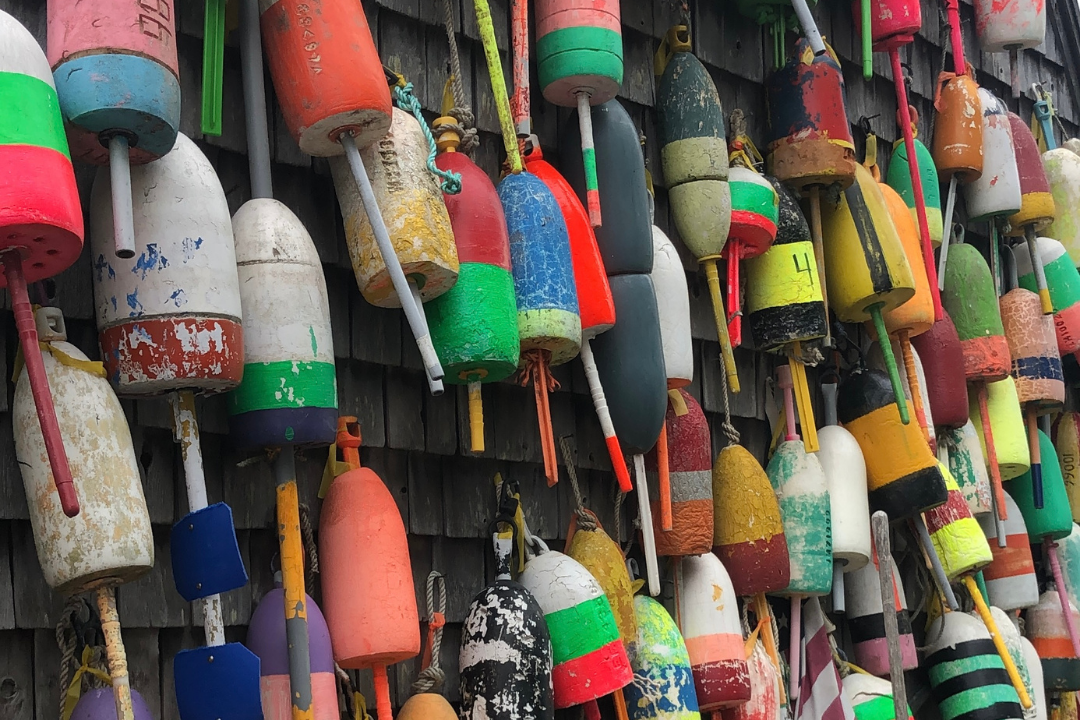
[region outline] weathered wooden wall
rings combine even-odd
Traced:
[[[470,599],[491,576],[485,534],[494,508],[492,478],[498,471],[521,482],[531,530],[560,546],[570,517],[571,493],[566,481],[549,490],[544,481],[531,391],[507,382],[485,388],[487,451],[481,458],[467,454],[467,406],[460,387],[436,399],[428,395],[417,353],[399,312],[374,308],[362,301],[354,281],[327,164],[304,156],[289,137],[279,111],[271,104],[275,194],[304,220],[322,256],[331,301],[341,412],[359,417],[364,437],[363,461],[377,470],[392,490],[409,531],[418,598],[422,601],[424,579],[432,568],[446,572],[449,600],[442,663],[448,674],[447,696],[457,699],[456,660],[460,627]],[[175,593],[168,562],[168,527],[187,511],[181,467],[164,400],[125,403],[140,460],[156,540],[157,564],[152,574],[118,591],[133,685],[144,695],[157,718],[176,719],[171,660],[177,650],[201,643],[201,617]],[[40,573],[12,441],[9,385],[0,395],[0,720],[52,720],[58,716],[60,656],[54,632],[64,601],[49,590]],[[271,585],[277,544],[272,529],[273,487],[266,459],[245,464],[229,447],[221,398],[208,398],[200,405],[209,499],[231,504],[252,583],[225,596],[225,615],[231,639],[243,640],[251,612]],[[763,30],[735,14],[730,1],[694,0],[689,9],[696,53],[712,72],[727,110],[744,109],[752,138],[763,147],[766,119],[762,82],[771,65],[771,48]],[[233,43],[226,51],[224,135],[203,138],[198,131],[203,14],[199,0],[177,0],[184,132],[197,139],[218,170],[233,211],[249,197],[238,48]],[[447,76],[448,53],[441,0],[367,0],[363,1],[384,62],[407,77],[432,118]],[[626,77],[621,98],[648,138],[647,158],[658,184],[657,223],[672,234],[656,143],[652,55],[666,29],[680,18],[680,6],[665,0],[623,0]],[[612,526],[614,481],[579,363],[555,372],[562,385],[551,401],[556,434],[572,436],[587,503]],[[878,55],[872,81],[863,81],[847,1],[823,0],[815,14],[843,61],[851,122],[865,116],[884,141],[897,138],[892,74]],[[1070,135],[1080,121],[1077,11],[1053,0],[1046,45],[1021,57],[1024,85],[1040,79],[1051,89]],[[453,0],[468,99],[475,109],[482,142],[475,160],[494,177],[502,154],[497,122],[471,1]],[[692,390],[717,430],[722,409],[717,342],[703,282],[689,261],[697,368]],[[744,392],[733,398],[732,409],[745,442],[760,455],[769,437],[764,405],[771,360],[742,349],[738,353]],[[922,133],[929,137],[933,81],[942,65],[943,20],[934,1],[926,0],[923,31],[903,54],[914,70],[913,99],[923,118]],[[66,314],[73,343],[97,357],[89,260],[85,252],[79,263],[47,285]],[[977,53],[970,1],[961,4],[968,53],[982,85],[1007,96],[1008,58]],[[554,148],[568,112],[545,103],[535,91],[532,105],[535,129],[545,147]],[[45,44],[45,0],[0,0],[0,7],[14,14]],[[302,492],[312,509],[326,453],[311,452],[299,460]],[[9,374],[17,342],[10,314],[4,311],[0,376]],[[498,38],[508,68],[508,0],[491,0]],[[411,661],[396,667],[391,679],[401,702],[417,669]],[[80,168],[80,183],[85,204],[94,169]],[[1020,100],[1020,115],[1030,117],[1031,100]],[[357,578],[357,592],[378,578]]]

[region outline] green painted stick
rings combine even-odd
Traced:
[[[207,135],[220,136],[222,132],[222,106],[223,64],[225,33],[225,18],[226,0],[206,0],[205,8],[203,61],[201,131]]]
[[[904,392],[900,376],[882,314],[883,303],[878,303],[867,308],[872,317],[884,360],[894,393],[902,423],[906,425],[910,420]]]

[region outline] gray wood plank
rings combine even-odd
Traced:
[[[467,614],[469,605],[472,599],[481,588],[482,579],[484,575],[485,555],[490,543],[486,538],[464,539],[438,538],[433,541],[432,552],[432,569],[442,572],[445,578],[447,602],[446,611],[446,622],[462,622]],[[419,590],[422,595],[424,586],[421,584]]]
[[[443,459],[422,453],[412,452],[408,454],[408,481],[409,533],[430,536],[442,534],[444,509],[443,494]]]
[[[177,653],[182,650],[195,648],[201,644],[202,632],[189,627],[162,629],[159,633],[161,694],[162,702],[161,720],[180,720],[175,698],[174,668],[174,659]]]
[[[422,372],[406,370],[402,368],[387,368],[386,373],[386,424],[387,446],[395,449],[424,451],[425,433],[423,417],[423,395],[427,392],[426,381]]]
[[[412,19],[415,14],[410,17],[390,12],[381,14],[379,27],[380,43],[379,50],[383,63],[392,70],[404,76],[405,80],[413,84],[413,94],[422,101],[428,96],[427,76],[425,72],[426,58],[425,28],[419,21]],[[437,92],[441,95],[441,86]]]
[[[186,495],[176,498],[176,476],[181,472],[178,468],[178,449],[172,438],[172,433],[165,430],[135,426],[132,430],[132,437],[141,473],[144,492],[152,523],[170,524],[187,512]]]
[[[162,684],[159,641],[159,630],[155,628],[125,628],[122,633],[125,647],[129,657],[137,659],[137,662],[129,662],[130,679],[133,690],[140,693],[152,712],[162,707]]]
[[[496,461],[480,458],[453,457],[445,459],[443,467],[443,498],[445,529],[445,536],[449,538],[469,538],[486,537],[489,523],[496,513],[496,503],[493,479],[496,472],[504,470],[504,466]]]
[[[45,581],[37,556],[30,523],[23,521],[11,522],[12,575],[13,581],[16,627],[31,629],[54,628],[64,606],[64,600],[59,594],[52,591]]]
[[[6,522],[0,522],[0,631],[15,629],[14,593],[12,581],[10,523]],[[4,694],[0,692],[0,698]],[[4,671],[0,670],[0,675]]]
[[[402,332],[401,327],[401,311],[397,309],[379,308],[369,304],[364,300],[354,282],[350,286],[349,302],[352,309],[351,345],[353,358],[382,365],[399,365],[401,361]]]
[[[56,642],[54,629],[34,631],[33,642],[34,690],[35,700],[35,720],[53,720],[57,715],[60,705],[59,673],[61,654]]]
[[[0,631],[0,717],[4,720],[31,720],[34,716],[34,680],[32,659],[33,655],[33,632],[24,630]],[[53,709],[58,707],[55,697]]]
[[[356,285],[352,272],[328,265],[324,269],[330,312],[332,339],[334,351],[334,357],[338,359],[349,358],[351,350],[350,336],[351,330],[351,305],[349,301],[350,287]]]
[[[182,625],[190,618],[190,607],[176,591],[170,559],[170,528],[158,525],[154,528],[155,562],[151,571],[139,579],[120,586],[116,591],[118,611],[122,624],[127,628],[155,628]]]
[[[236,529],[260,529],[270,527],[273,522],[276,499],[271,466],[263,453],[251,456],[241,455],[230,449],[225,453],[223,466],[224,480],[224,501],[232,507]]]
[[[341,362],[337,367],[339,411],[342,416],[355,416],[360,426],[363,445],[367,447],[383,447],[386,443],[386,432],[383,390],[383,381],[385,369],[381,366],[370,363],[354,362]]]
[[[510,24],[510,0],[488,0],[491,15],[496,38],[496,44],[499,50],[504,52],[510,50],[510,38],[509,34]],[[463,0],[463,9],[462,18],[464,35],[476,41],[480,40],[479,29],[477,24],[474,3],[470,0]],[[531,34],[535,35],[535,19],[530,12],[530,24]],[[531,53],[536,52],[531,47]]]
[[[424,448],[426,452],[438,455],[453,455],[458,449],[458,402],[459,388],[464,387],[447,384],[445,392],[440,396],[436,397],[427,392],[422,392],[424,411],[423,423],[425,438]]]
[[[12,415],[8,412],[0,413],[0,519],[29,520],[29,514],[21,474],[16,458],[13,431]]]

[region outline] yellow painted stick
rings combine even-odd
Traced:
[[[490,10],[487,0],[474,0],[475,13],[488,67],[491,84],[511,172],[515,174],[522,172],[522,163],[518,147],[517,136],[510,107],[501,60],[499,54]]]
[[[469,382],[468,389],[469,423],[470,427],[471,449],[473,453],[483,453],[485,450],[484,425],[482,395],[480,382]]]
[[[1026,690],[1023,682],[988,607],[983,598],[974,579],[971,575],[965,575],[963,581],[969,592],[1002,660],[1010,680],[1018,694],[1023,708],[1028,709],[1032,707],[1032,701]]]
[[[712,300],[714,315],[718,337],[721,347],[724,366],[731,392],[736,393],[740,392],[741,388],[738,377],[737,370],[728,332],[726,315],[720,290],[720,282],[716,262],[716,257],[701,260],[704,266]]]
[[[118,720],[134,720],[132,697],[125,650],[122,639],[113,586],[103,586],[96,591],[96,598],[102,630],[105,640],[107,658]]]
[[[284,597],[284,611],[289,654],[289,668],[292,705],[291,720],[314,720],[312,695],[304,568],[304,554],[301,540],[298,496],[292,447],[284,447],[275,463],[275,473],[277,477],[277,514],[279,549]]]
[[[794,342],[792,348],[793,353],[789,360],[789,364],[805,449],[806,453],[814,453],[818,451],[819,445],[810,393],[804,365],[799,358],[802,343]]]

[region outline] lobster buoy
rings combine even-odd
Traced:
[[[402,705],[397,716],[397,720],[456,720],[457,715],[453,707],[442,695],[435,692],[421,692],[413,695]]]
[[[840,387],[838,402],[838,420],[857,440],[866,461],[869,503],[872,511],[883,510],[894,521],[908,517],[945,503],[947,499],[947,489],[937,462],[917,425],[902,423],[886,376],[878,371],[871,370],[850,376]]]
[[[653,243],[653,268],[651,277],[656,297],[664,355],[665,368],[669,390],[684,387],[692,382],[694,361],[690,319],[689,293],[686,275],[677,251],[672,241],[654,223],[652,227]]]
[[[938,467],[944,477],[948,491],[948,499],[945,504],[926,512],[925,521],[933,544],[949,582],[989,564],[994,559],[984,534],[971,513],[963,494],[948,469],[939,462]]]
[[[855,672],[853,672],[843,679],[843,690],[852,705],[856,720],[905,720],[904,718],[896,719],[892,683],[880,678]],[[913,717],[908,707],[907,712],[908,719]]]
[[[1005,3],[993,3],[988,0],[975,0],[976,30],[981,49],[988,53],[1033,48],[1042,44],[1045,36],[1046,21],[1044,4],[1035,0],[1009,0]]]
[[[934,322],[934,307],[926,272],[921,272],[922,256],[922,248],[917,225],[913,222],[901,197],[893,188],[886,184],[878,183],[887,209],[900,241],[903,252],[912,271],[914,295],[902,304],[884,314],[885,326],[890,336],[895,337],[903,344],[909,339],[918,336],[930,329]]]
[[[832,556],[831,509],[828,484],[822,465],[815,454],[806,453],[802,440],[786,440],[777,447],[766,469],[771,484],[777,496],[787,544],[791,569],[789,585],[782,594],[798,596],[827,594],[831,590],[832,574]]]
[[[1009,112],[1008,117],[1013,137],[1021,192],[1021,208],[1017,213],[1009,217],[1010,235],[1023,236],[1028,229],[1040,231],[1048,227],[1055,217],[1055,204],[1048,180],[1035,139],[1028,125],[1015,113]]]
[[[980,620],[960,612],[948,612],[934,620],[926,635],[933,640],[928,648],[926,661],[930,680],[943,720],[956,720],[963,717],[1009,718],[1021,719],[1023,714],[1019,698],[1008,677],[1003,660],[998,654],[988,631]],[[978,693],[964,692],[970,687],[981,688]]]
[[[629,650],[630,663],[634,673],[634,680],[625,691],[628,717],[632,720],[699,720],[698,703],[686,644],[676,624],[663,606],[649,596],[636,596],[633,601],[634,612],[637,624],[637,635]]]
[[[997,297],[988,265],[978,249],[969,244],[957,244],[950,250],[942,300],[955,325],[963,353],[966,379],[970,382],[992,382],[1005,378],[1010,373],[1010,355],[1001,320]]]
[[[485,717],[494,720],[554,720],[552,680],[552,643],[542,610],[531,593],[518,583],[511,580],[508,572],[477,594],[471,603],[463,626],[459,658],[461,713],[464,717]]]
[[[929,149],[916,137],[914,143],[925,203],[928,226],[932,246],[936,247],[941,244],[943,236],[943,222],[938,174]],[[905,143],[897,142],[894,147],[886,179],[887,184],[898,193],[907,207],[911,218],[916,227],[918,222],[916,211],[915,196]]]
[[[1022,654],[1029,673],[1030,683],[1029,695],[1032,700],[1034,713],[1024,715],[1031,720],[1048,720],[1048,712],[1045,688],[1045,682],[1040,659],[1034,647],[1028,638],[1020,636]]]
[[[1036,689],[1032,684],[1032,675],[1024,653],[1023,640],[1013,618],[1004,611],[999,608],[991,606],[989,610],[1004,645],[1016,668],[1021,681],[1030,699],[1034,702]],[[1034,716],[1035,709],[1034,706],[1023,711],[1025,720]],[[978,617],[978,612],[974,611],[970,614],[974,617]],[[1041,683],[1037,691],[1044,692]]]
[[[818,431],[819,449],[817,456],[827,481],[829,493],[833,563],[841,565],[843,574],[859,570],[867,564],[872,554],[869,505],[867,493],[866,464],[859,444],[849,431],[837,424],[836,399],[836,384],[823,384],[822,389],[824,397],[827,425]]]
[[[440,187],[434,175],[426,169],[429,147],[419,123],[412,114],[394,107],[392,123],[384,137],[362,149],[360,154],[395,252],[405,276],[415,282],[424,301],[436,298],[448,291],[456,282],[460,269],[453,230]],[[348,248],[358,287],[366,301],[379,307],[401,307],[402,302],[397,293],[377,242],[375,232],[346,158],[339,157],[331,160],[331,169],[344,223]]]
[[[284,593],[279,576],[273,589],[263,596],[251,617],[246,644],[260,659],[262,708],[265,720],[288,720],[292,715],[292,700],[289,671],[288,642],[285,617],[282,611],[285,602]],[[309,594],[306,599],[312,695],[311,702],[315,720],[332,720],[338,717],[337,687],[330,632],[323,614]]]
[[[1057,589],[1049,589],[1041,595],[1037,605],[1027,611],[1027,634],[1041,660],[1045,688],[1050,691],[1073,691],[1080,690],[1080,659],[1075,656],[1067,630],[1060,597]],[[1080,625],[1080,613],[1070,601],[1069,606],[1074,625]]]
[[[741,346],[741,293],[739,271],[741,261],[759,256],[766,252],[775,240],[777,233],[779,197],[773,185],[764,177],[753,170],[740,166],[732,166],[728,178],[732,202],[731,222],[728,239],[723,252],[727,268],[727,300],[726,307],[730,317],[729,328],[732,346]]]
[[[1012,131],[1005,103],[988,90],[979,87],[978,94],[982,107],[982,131],[983,171],[980,177],[966,184],[963,189],[966,206],[971,220],[985,220],[1014,214],[1021,209],[1021,194],[1019,173]]]
[[[1080,414],[1073,412],[1063,412],[1055,423],[1053,429],[1053,442],[1056,449],[1056,455],[1067,491],[1074,522],[1080,517]]]
[[[886,638],[880,584],[879,566],[876,559],[861,569],[845,575],[846,618],[850,632],[857,664],[874,675],[887,676],[890,670],[888,645]],[[907,670],[917,667],[918,659],[905,592],[895,562],[889,562],[892,572],[896,615],[903,668]]]
[[[925,387],[935,425],[944,428],[959,428],[969,422],[969,405],[963,351],[955,325],[947,311],[943,311],[943,317],[924,333],[913,339],[912,345],[919,354],[924,368],[926,379]]]
[[[920,429],[925,427],[923,434],[933,453],[937,451],[937,434],[935,422],[926,387],[925,374],[920,355],[909,343],[910,365],[900,377],[905,399],[914,406]],[[882,372],[887,372],[880,342],[875,342],[871,345],[868,355],[868,366]],[[902,344],[896,340],[891,340],[893,355],[897,357],[904,357]],[[911,379],[916,381],[913,389]]]
[[[1080,587],[1080,526],[1074,522],[1070,535],[1059,544],[1059,559],[1070,601],[1076,606],[1078,599],[1077,591]]]
[[[1080,263],[1080,155],[1066,148],[1056,148],[1043,153],[1042,160],[1056,208],[1056,216],[1054,221],[1045,231],[1047,236],[1056,239],[1065,245],[1074,266]],[[1048,285],[1052,286],[1048,276]],[[1058,308],[1056,301],[1053,307]]]
[[[955,176],[965,184],[980,179],[984,169],[983,132],[983,108],[977,85],[969,72],[969,74],[950,76],[939,88],[935,106],[937,110],[931,151],[941,182],[949,181]]]
[[[761,639],[754,644],[754,649],[747,661],[751,688],[751,697],[746,703],[721,710],[721,720],[776,720],[780,711],[780,680],[777,667],[772,663]]]
[[[1065,397],[1065,388],[1052,317],[1042,315],[1040,299],[1035,292],[1017,286],[1003,295],[999,301],[1002,324],[1004,329],[1012,364],[1012,376],[1015,382],[1019,402],[1028,408],[1029,412],[1047,412],[1062,405]]]
[[[1030,470],[1007,483],[1006,488],[1020,509],[1031,542],[1037,544],[1048,538],[1055,541],[1064,539],[1071,533],[1073,524],[1068,495],[1054,446],[1049,437],[1040,430],[1036,430],[1041,453],[1045,460],[1042,467],[1043,502],[1041,509],[1036,502]]]
[[[949,430],[944,433],[942,442],[948,449],[950,471],[964,496],[970,512],[975,516],[992,512],[992,500],[989,477],[983,453],[974,424],[969,420],[963,427]]]
[[[551,638],[553,664],[552,677],[555,709],[559,709],[591,702],[625,686],[632,681],[633,673],[608,600],[598,582],[576,561],[561,553],[549,551],[540,543],[543,551],[528,561],[520,577],[521,585],[534,595],[542,611]]]
[[[1010,377],[1003,380],[987,384],[987,404],[989,423],[995,444],[997,467],[1003,482],[1027,473],[1030,467],[1030,455],[1027,434],[1014,380]],[[985,457],[988,456],[983,423],[975,423],[975,428]],[[970,411],[973,416],[980,412],[977,404],[973,401]],[[993,477],[994,469],[988,457],[988,466]]]
[[[99,170],[91,197],[91,232],[95,304],[103,361],[113,386],[124,396],[150,396],[174,390],[195,388],[209,392],[225,391],[240,383],[244,363],[241,302],[231,220],[225,194],[214,168],[193,141],[180,134],[172,151],[158,161],[132,168],[132,187],[136,257],[128,259],[112,257],[113,222],[110,175],[105,169]]]
[[[621,549],[598,525],[592,529],[588,529],[579,524],[567,545],[567,555],[584,567],[600,586],[609,604],[623,643],[628,646],[637,639],[638,629],[635,617],[634,594],[630,578]]]
[[[459,173],[462,178],[462,192],[456,195],[443,194],[453,232],[459,263],[457,280],[451,289],[430,302],[427,311],[433,345],[443,365],[446,383],[468,385],[471,446],[475,452],[483,451],[483,413],[480,385],[505,379],[517,370],[520,347],[506,221],[498,194],[488,176],[465,154],[458,151],[460,136],[454,130],[446,130],[438,137],[440,151],[435,163],[441,170]]]
[[[1062,243],[1049,237],[1039,237],[1036,241],[1046,280],[1047,287],[1054,310],[1053,321],[1057,342],[1058,354],[1062,357],[1080,350],[1080,275],[1072,258]],[[1022,251],[1014,253],[1020,287],[1037,293],[1035,272],[1031,264],[1030,254]],[[1059,214],[1063,214],[1062,205],[1057,204]]]
[[[713,483],[712,490],[714,517],[713,551],[728,570],[736,593],[740,596],[782,591],[790,584],[790,567],[788,547],[778,501],[765,472],[754,456],[742,446],[732,444],[722,449],[713,465]]]
[[[413,585],[411,563],[405,530],[398,507],[382,479],[371,468],[357,467],[336,477],[330,486],[322,506],[319,523],[319,550],[324,611],[333,643],[334,660],[344,669],[373,669],[379,715],[390,715],[387,666],[415,656],[420,652],[419,619]],[[380,581],[356,593],[356,577],[378,577]]]
[[[746,261],[746,311],[752,337],[757,348],[772,351],[791,343],[808,341],[824,337],[827,333],[827,321],[822,287],[809,226],[796,198],[777,178],[768,177],[779,197],[776,240],[764,253]]]
[[[233,233],[244,330],[244,365],[241,385],[228,396],[230,438],[240,448],[259,448],[283,445],[327,445],[335,440],[337,425],[337,399],[335,366],[328,297],[321,264],[314,243],[298,218],[283,204],[273,199],[253,199],[242,205],[233,218]]]
[[[684,390],[669,390],[669,402],[665,420],[668,448],[672,525],[671,530],[663,530],[658,485],[651,476],[649,488],[657,556],[682,556],[708,553],[712,549],[714,533],[711,440],[708,422],[698,402]],[[657,472],[657,455],[655,449],[646,456],[646,470]]]
[[[75,706],[70,716],[71,720],[113,720],[116,716],[116,707],[112,688],[93,688],[82,694]],[[133,716],[134,720],[153,720],[154,716],[142,695],[132,688],[131,693]]]
[[[12,417],[16,456],[27,498],[38,558],[47,584],[62,595],[77,594],[99,586],[129,582],[147,573],[154,565],[154,543],[139,469],[127,420],[119,401],[103,376],[96,373],[87,357],[68,341],[62,313],[54,308],[41,308],[35,312],[38,335],[46,350],[42,357],[73,474],[76,479],[81,511],[76,517],[67,518],[53,489],[54,480],[26,372],[21,370],[16,380]],[[88,429],[87,418],[95,419]]]
[[[909,44],[921,27],[921,12],[917,0],[872,0],[868,6],[870,18],[871,37],[874,51],[885,52],[904,44]],[[862,15],[863,3],[858,0],[851,5],[856,27],[865,28]]]
[[[721,561],[712,553],[682,558],[676,569],[675,590],[676,617],[686,643],[700,710],[704,712],[741,704],[749,700],[751,695],[750,679],[745,654],[737,597],[730,576]]]
[[[1039,602],[1039,590],[1033,562],[1027,530],[1020,509],[1006,492],[1005,499],[1007,518],[1002,522],[1005,545],[1001,546],[999,532],[992,514],[985,514],[977,518],[991,547],[993,560],[983,571],[989,603],[1004,610],[1012,610],[1034,606]]]

